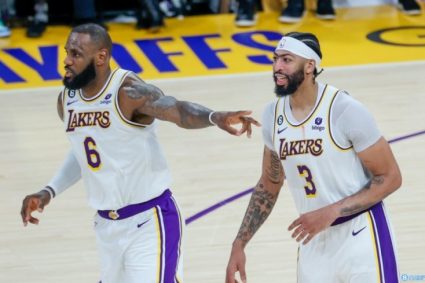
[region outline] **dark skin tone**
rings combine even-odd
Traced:
[[[301,215],[290,224],[287,231],[292,231],[292,238],[305,245],[316,235],[329,227],[337,218],[351,215],[369,208],[391,194],[401,186],[401,174],[399,168],[387,141],[381,137],[375,144],[361,152],[357,153],[363,164],[373,176],[371,182],[354,194],[339,201]],[[283,185],[285,174],[277,153],[265,147],[263,157],[262,173],[259,181],[254,190],[245,215],[238,233],[233,243],[230,257],[226,272],[226,283],[233,283],[238,282],[235,277],[235,273],[239,272],[242,282],[248,282],[245,269],[246,258],[244,250],[249,241],[271,213],[278,196],[280,189]],[[317,85],[314,80],[313,74],[315,66],[314,61],[302,58],[286,51],[280,51],[274,55],[274,72],[277,77],[276,83],[282,86],[287,84],[286,74],[292,74],[301,68],[304,70],[305,79],[298,89],[290,98],[291,110],[294,116],[301,121],[310,113],[315,104],[317,93]]]
[[[208,119],[212,110],[195,103],[179,100],[171,96],[167,96],[157,87],[144,81],[132,73],[124,79],[118,93],[118,101],[120,109],[127,120],[143,124],[150,124],[156,119],[171,122],[182,128],[191,129],[198,129],[213,126]],[[94,96],[100,91],[111,74],[110,61],[111,56],[110,51],[100,42],[94,42],[89,34],[79,33],[70,33],[65,48],[67,55],[64,61],[65,67],[65,79],[71,80],[85,69],[90,63],[94,62],[96,73],[96,77],[81,89],[84,97],[89,98]],[[246,133],[249,138],[252,132],[252,125],[261,126],[256,120],[248,116],[252,111],[217,111],[212,114],[211,119],[219,128],[233,135],[239,136]],[[38,224],[39,220],[30,214],[34,211],[42,212],[44,208],[50,201],[50,195],[47,191],[43,190],[37,193],[27,196],[23,201],[21,212],[22,220],[25,226],[29,223]],[[61,95],[59,95],[57,107],[59,116],[63,121],[63,108]]]

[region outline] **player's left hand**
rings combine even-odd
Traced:
[[[306,244],[316,235],[330,226],[337,218],[338,214],[335,208],[331,205],[303,214],[298,218],[292,222],[292,224],[288,227],[288,231],[294,230],[292,234],[292,238],[296,239],[297,243],[303,240],[302,244]]]
[[[249,115],[253,112],[251,111],[238,111],[232,112],[222,111],[214,112],[211,118],[214,123],[220,128],[229,133],[233,135],[239,136],[247,132],[247,137],[251,137],[252,131],[252,123],[256,126],[261,126],[261,124]],[[241,124],[241,128],[238,129],[232,125]]]

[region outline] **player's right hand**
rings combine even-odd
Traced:
[[[40,191],[40,192],[26,196],[23,201],[21,209],[21,215],[24,226],[27,226],[28,222],[34,224],[38,224],[40,220],[36,218],[31,215],[31,213],[37,210],[37,211],[41,213],[44,209],[44,208],[50,201],[51,196],[50,195],[47,191],[44,190]]]
[[[239,272],[239,275],[242,282],[242,283],[246,283],[247,282],[245,269],[246,259],[245,253],[243,248],[239,245],[234,244],[232,248],[231,254],[226,271],[226,283],[239,283],[235,276],[236,272],[240,271]]]

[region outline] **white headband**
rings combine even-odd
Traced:
[[[279,50],[283,50],[288,51],[292,53],[307,59],[311,59],[315,61],[316,63],[316,68],[319,68],[321,61],[321,60],[317,53],[312,49],[304,43],[301,41],[291,37],[286,37],[284,36],[279,42],[275,50],[277,51]]]

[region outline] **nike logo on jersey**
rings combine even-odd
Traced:
[[[352,236],[356,236],[357,235],[366,228],[366,226],[361,229],[357,231],[352,230],[354,231],[352,231]]]
[[[75,100],[67,102],[67,106],[68,106],[78,101],[79,100]]]
[[[277,133],[279,134],[286,130],[288,127],[284,127],[286,128],[278,129]]]
[[[137,228],[139,228],[149,221],[148,219],[147,221],[145,221],[139,224],[137,224]]]

